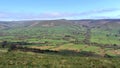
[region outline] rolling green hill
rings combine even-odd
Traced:
[[[3,67],[7,68],[11,68],[15,67],[20,68],[35,68],[33,67],[40,68],[38,67],[47,68],[74,68],[80,68],[78,67],[85,68],[119,68],[120,66],[119,60],[120,54],[120,20],[118,19],[111,19],[91,20],[69,20],[61,19],[59,20],[42,20],[22,21],[7,21],[9,22],[4,21],[0,22],[0,45],[3,45],[3,41],[7,41],[6,46],[6,48],[0,48],[0,68],[4,68]],[[36,50],[44,50],[48,52],[46,53],[42,52],[44,53],[38,52],[36,54]],[[10,51],[13,47],[12,48],[13,45],[17,46],[16,49],[10,52]],[[19,50],[19,44],[21,49],[21,46],[24,50]],[[58,53],[51,53],[48,51],[54,51]],[[26,50],[28,49],[29,51]]]

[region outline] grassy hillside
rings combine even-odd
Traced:
[[[91,36],[90,41],[93,42],[105,44],[118,44],[119,46],[120,36],[120,20],[114,19],[92,20],[66,20],[62,19],[60,20],[53,20],[37,21],[15,21],[11,23],[12,22],[6,23],[5,21],[4,26],[0,26],[2,27],[0,28],[6,28],[5,26],[12,27],[8,29],[1,29],[0,32],[0,40],[17,41],[22,41],[33,42],[37,42],[44,41],[41,39],[55,40],[53,41],[59,40],[68,41],[68,42],[76,40],[78,41],[82,41],[84,40],[86,35],[85,34],[88,28],[90,28],[92,33],[90,34]],[[3,25],[3,22],[0,22],[0,24]]]
[[[92,36],[91,41],[94,42],[106,44],[116,44],[120,45],[120,24],[112,22],[113,23],[107,23],[103,25],[98,27],[99,28],[93,28],[92,31],[92,35],[91,38]]]

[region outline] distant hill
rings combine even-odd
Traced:
[[[107,24],[108,25],[112,23],[113,24],[115,24],[120,25],[120,19],[106,19],[94,20],[90,19],[86,20],[88,19],[82,20],[70,20],[60,19],[58,20],[35,20],[21,21],[6,21],[8,22],[4,21],[0,21],[0,28],[4,29],[5,28],[20,27],[36,27],[41,26],[46,27],[50,27],[62,25],[67,25],[65,26],[70,25],[76,25],[74,24],[79,25],[83,25],[93,27],[102,26]]]
[[[2,29],[9,28],[11,25],[11,23],[9,22],[0,21],[0,29]]]

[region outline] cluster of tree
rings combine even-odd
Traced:
[[[19,45],[12,45],[9,50],[9,51],[14,50],[19,50],[25,52],[29,52],[42,53],[57,53],[59,51],[48,50],[44,50],[33,48],[23,47]]]
[[[39,44],[37,43],[30,43],[22,41],[23,42],[15,42],[3,41],[4,42],[0,42],[2,48],[9,47],[11,45],[30,45]],[[44,43],[49,43],[47,41]]]
[[[107,37],[113,36],[116,37],[120,37],[120,35],[118,34],[113,34],[115,35],[110,34],[106,34]]]
[[[6,47],[8,43],[6,42],[8,41],[4,41],[1,43],[1,47],[4,48]]]
[[[78,52],[74,50],[65,50],[59,51],[47,50],[43,50],[34,48],[20,47],[14,47],[13,51],[14,50],[19,50],[25,52],[29,52],[42,53],[49,53],[61,55],[66,55],[79,56],[77,55],[82,56],[91,57],[89,56],[94,57],[103,57],[112,58],[112,56],[111,56],[107,54],[106,54],[103,56],[97,54],[93,52],[85,51]]]
[[[0,42],[1,47],[4,48],[9,48],[8,51],[14,50],[19,47],[23,47],[23,45],[33,45],[34,43],[21,42],[14,42],[2,41],[4,42]]]
[[[120,45],[114,44],[103,44],[92,42],[93,43],[89,43],[94,46],[98,46],[102,48],[112,48],[116,50],[116,49],[120,49]]]
[[[106,38],[107,37],[113,36],[118,38],[119,36],[120,38],[120,30],[117,30],[119,31],[115,34],[113,34],[109,33],[111,34],[106,34]],[[120,39],[118,39],[119,40],[120,42]]]

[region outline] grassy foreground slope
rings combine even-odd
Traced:
[[[119,63],[120,59],[118,58],[100,58],[88,57],[72,56],[66,56],[51,54],[45,54],[26,52],[18,52],[20,51],[14,52],[8,52],[0,51],[0,68],[120,68],[120,61]]]

